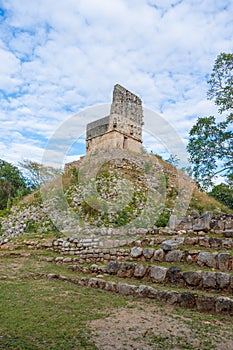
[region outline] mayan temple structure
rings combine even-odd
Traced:
[[[99,150],[122,149],[137,153],[142,153],[142,131],[143,119],[142,102],[140,98],[120,85],[118,84],[114,86],[112,106],[111,106],[110,115],[92,122],[87,125],[86,136],[86,150],[87,154],[94,151]]]

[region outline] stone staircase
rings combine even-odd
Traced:
[[[111,248],[91,247],[81,247],[79,242],[74,243],[72,238],[54,241],[51,249],[59,252],[59,256],[53,257],[41,257],[41,259],[57,264],[65,264],[69,270],[75,271],[78,279],[82,280],[84,284],[90,287],[108,290],[126,295],[132,295],[139,297],[153,298],[170,304],[196,308],[203,311],[222,313],[233,315],[233,239],[224,237],[224,233],[214,236],[211,232],[204,235],[176,234],[167,236],[161,233],[150,235],[144,235],[141,240],[134,241],[128,246]]]
[[[135,240],[129,239],[122,240],[122,245],[118,247],[119,241],[112,241],[113,248],[104,247],[104,238],[97,235],[90,235],[86,238],[66,237],[56,239],[38,238],[30,240],[25,239],[20,241],[3,238],[0,243],[0,249],[15,251],[22,249],[38,251],[39,259],[58,265],[63,265],[67,275],[50,274],[47,278],[57,278],[77,284],[141,298],[152,298],[169,304],[194,308],[213,313],[222,313],[233,316],[233,245],[232,228],[224,231],[192,232],[183,230],[177,231],[172,231],[168,229],[161,229],[151,233],[141,229],[140,234],[140,239]],[[68,271],[72,271],[72,278],[68,277]]]

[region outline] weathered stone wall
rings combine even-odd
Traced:
[[[197,212],[191,216],[185,216],[180,219],[173,215],[170,217],[169,226],[172,229],[180,230],[191,231],[197,232],[202,231],[206,232],[211,230],[220,231],[228,231],[233,233],[233,215],[231,214],[214,215],[213,212],[208,211],[201,215]]]
[[[215,313],[219,314],[219,313],[231,316],[233,315],[233,301],[231,298],[222,296],[218,297],[212,296],[198,295],[192,292],[180,292],[169,290],[162,290],[146,285],[142,285],[138,286],[133,284],[129,284],[124,282],[117,282],[105,280],[102,278],[90,278],[86,277],[78,278],[71,278],[57,274],[30,274],[23,278],[31,278],[44,277],[50,279],[70,282],[80,286],[85,286],[91,288],[103,290],[120,294],[126,296],[133,296],[139,298],[150,298],[170,305],[174,305],[189,308],[196,308],[201,311]]]
[[[90,267],[78,265],[72,265],[71,269],[88,273],[104,274],[115,275],[121,278],[131,278],[142,279],[148,282],[157,283],[169,284],[173,285],[199,289],[202,290],[220,290],[228,292],[233,292],[233,276],[229,274],[220,272],[194,271],[184,271],[178,266],[172,266],[168,268],[156,265],[148,265],[136,264],[128,262],[111,261],[106,265],[91,265]],[[61,260],[55,259],[54,262],[61,262]]]
[[[111,107],[110,116],[102,118],[87,125],[86,142],[86,149],[87,153],[102,149],[106,150],[111,149],[125,149],[133,152],[140,153],[142,152],[142,122],[143,116],[142,107],[142,103],[139,97],[117,84],[114,88],[113,95],[113,101]]]
[[[127,150],[136,153],[141,153],[142,151],[142,143],[135,139],[136,138],[126,136],[122,133],[114,130],[110,130],[102,135],[101,137],[96,137],[88,139],[86,144],[87,150],[88,153],[89,151],[93,152],[97,150],[101,150],[122,149]]]
[[[131,136],[141,142],[142,140],[142,120],[143,116],[142,109],[142,102],[139,97],[129,91],[121,86],[117,84],[114,88],[113,95],[113,101],[111,106],[110,119],[110,127],[119,131],[129,136]]]
[[[185,242],[183,237],[167,240],[162,243],[161,248],[146,248],[135,246],[130,249],[116,248],[109,249],[100,247],[102,242],[95,238],[90,238],[78,240],[79,239],[70,239],[66,240],[61,238],[53,242],[52,249],[63,254],[75,255],[79,258],[81,262],[106,262],[112,260],[117,260],[122,261],[122,260],[158,262],[176,263],[195,264],[201,267],[208,267],[214,269],[218,269],[221,271],[233,270],[233,255],[227,252],[211,252],[191,249],[191,250],[186,249],[184,250],[179,249],[179,246]],[[233,241],[228,239],[228,248],[233,247]]]
[[[87,140],[91,139],[94,137],[100,136],[107,132],[109,128],[109,116],[102,118],[88,124],[87,123],[87,127],[86,136]]]

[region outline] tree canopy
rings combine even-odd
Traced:
[[[46,166],[40,163],[27,159],[26,159],[19,163],[20,166],[24,171],[28,180],[29,186],[34,190],[38,189],[42,186],[51,181],[55,178],[61,174],[61,170],[53,167],[51,166]]]
[[[220,184],[215,186],[214,186],[211,192],[209,192],[209,194],[222,203],[232,209],[233,209],[233,186],[229,184],[223,183]]]
[[[213,70],[208,81],[209,87],[207,94],[209,99],[213,99],[215,103],[219,108],[219,113],[222,114],[222,121],[218,122],[217,121],[215,116],[203,117],[198,118],[197,122],[192,128],[189,133],[190,137],[187,149],[190,155],[190,159],[193,166],[193,174],[203,188],[207,188],[211,185],[213,185],[213,180],[216,175],[219,174],[228,178],[232,175],[233,171],[233,108],[233,54],[221,53],[217,58],[214,65]]]
[[[30,192],[27,185],[26,180],[20,171],[17,167],[5,161],[0,159],[0,208],[1,210],[6,208],[10,206],[12,199],[17,197],[21,197],[26,194]]]
[[[233,108],[233,53],[221,53],[217,58],[214,64],[213,70],[208,81],[209,87],[209,91],[208,89],[207,95],[209,99],[213,99],[219,107],[219,112],[221,113],[225,111],[229,110]]]

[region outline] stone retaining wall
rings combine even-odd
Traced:
[[[221,272],[189,271],[182,271],[179,266],[172,266],[168,268],[161,266],[153,265],[151,266],[126,262],[111,261],[105,266],[92,265],[88,268],[84,266],[85,272],[101,274],[105,273],[123,278],[136,278],[143,279],[150,282],[170,284],[172,285],[183,286],[203,290],[219,290],[229,292],[233,292],[233,275]],[[82,271],[83,267],[79,265],[74,265],[71,269]]]
[[[131,284],[109,281],[99,278],[86,278],[76,279],[70,278],[56,274],[48,274],[45,278],[52,279],[56,279],[69,282],[74,283],[81,286],[86,286],[92,288],[118,293],[122,295],[127,296],[131,295],[135,297],[142,298],[150,298],[171,305],[175,305],[190,308],[196,308],[201,311],[216,313],[226,314],[232,316],[233,314],[233,300],[227,297],[212,297],[208,296],[200,295],[190,292],[180,292],[164,290],[159,290],[147,285],[142,285],[138,286]]]
[[[233,215],[231,214],[214,215],[213,212],[205,212],[202,216],[196,211],[193,215],[185,216],[180,219],[178,219],[175,215],[171,215],[169,222],[169,228],[176,230],[193,230],[194,232],[203,231],[207,232],[212,229],[215,230],[219,230],[223,231],[228,230],[233,230]]]
[[[170,284],[173,285],[184,286],[190,288],[224,291],[229,292],[233,292],[233,275],[221,272],[197,271],[182,271],[179,266],[172,266],[169,268],[161,266],[155,265],[137,264],[130,262],[111,261],[105,265],[98,265],[94,264],[90,266],[86,266],[80,265],[80,259],[68,257],[66,258],[62,257],[52,258],[41,257],[41,260],[45,260],[50,262],[54,262],[58,264],[69,263],[69,269],[86,273],[104,274],[115,275],[122,278],[132,278],[143,279],[150,282]]]
[[[202,267],[207,267],[221,270],[222,271],[233,270],[233,255],[226,252],[208,252],[200,250],[182,250],[178,249],[180,245],[185,244],[185,239],[181,237],[163,241],[161,249],[146,248],[135,246],[130,249],[117,248],[107,249],[103,249],[95,248],[95,242],[97,247],[99,243],[92,240],[93,239],[73,240],[72,242],[61,239],[53,242],[53,249],[64,254],[78,255],[81,263],[100,262],[114,260],[128,260],[157,262],[169,262],[167,263],[181,262],[191,264],[197,264]],[[198,242],[217,242],[211,238],[206,239],[199,237]],[[225,240],[225,243],[228,247],[232,245],[232,240]]]

